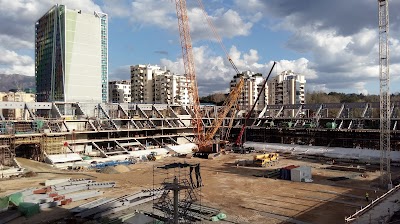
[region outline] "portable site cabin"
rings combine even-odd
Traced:
[[[300,182],[306,182],[312,178],[311,169],[311,167],[307,166],[302,166],[292,169],[291,170],[291,181]]]

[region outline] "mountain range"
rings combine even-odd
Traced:
[[[17,89],[22,90],[30,88],[35,88],[35,77],[33,76],[29,76],[17,74],[11,74],[13,75],[5,74],[0,74],[0,92],[7,92],[12,89]]]

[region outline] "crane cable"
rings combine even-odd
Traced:
[[[240,73],[238,69],[231,58],[229,54],[222,41],[222,39],[218,33],[213,23],[207,13],[202,2],[202,0],[197,0],[197,1],[199,5],[202,10],[204,16],[215,37],[223,50],[228,60],[229,61],[236,72],[238,74]]]

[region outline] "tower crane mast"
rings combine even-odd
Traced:
[[[392,183],[391,181],[390,160],[390,114],[390,93],[389,56],[389,47],[388,43],[389,35],[389,0],[378,0],[379,26],[379,68],[380,90],[380,150],[381,154],[380,161],[381,184],[391,187]]]

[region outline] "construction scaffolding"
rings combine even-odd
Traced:
[[[0,135],[8,135],[13,134],[14,128],[13,129],[14,124],[13,122],[7,121],[1,121],[0,124]]]
[[[391,174],[390,167],[390,156],[391,146],[390,142],[391,128],[390,84],[389,63],[389,5],[388,0],[378,0],[379,28],[379,69],[380,91],[380,142],[381,160],[380,164],[381,180],[381,184],[389,187],[389,190],[392,186]]]
[[[66,139],[65,135],[57,136],[51,136],[45,135],[47,136],[43,136],[41,146],[42,144],[41,150],[43,155],[46,154],[48,155],[63,154],[67,153],[69,150],[67,146],[64,146],[64,141],[65,143]]]
[[[38,131],[38,126],[41,126],[37,124],[39,123],[35,121],[17,121],[19,122],[14,122],[14,127],[13,127],[15,135],[16,134],[22,134],[37,133]]]
[[[13,165],[13,161],[15,154],[15,150],[11,145],[11,139],[8,137],[4,138],[0,138],[0,165],[3,166],[11,166]]]
[[[180,223],[193,223],[200,220],[199,213],[201,213],[201,187],[203,186],[200,171],[200,164],[178,163],[173,163],[154,168],[153,169],[153,190],[156,191],[161,189],[163,193],[159,199],[153,200],[153,208],[162,213],[156,216],[157,212],[153,210],[153,214],[159,219],[165,223],[177,224]]]

